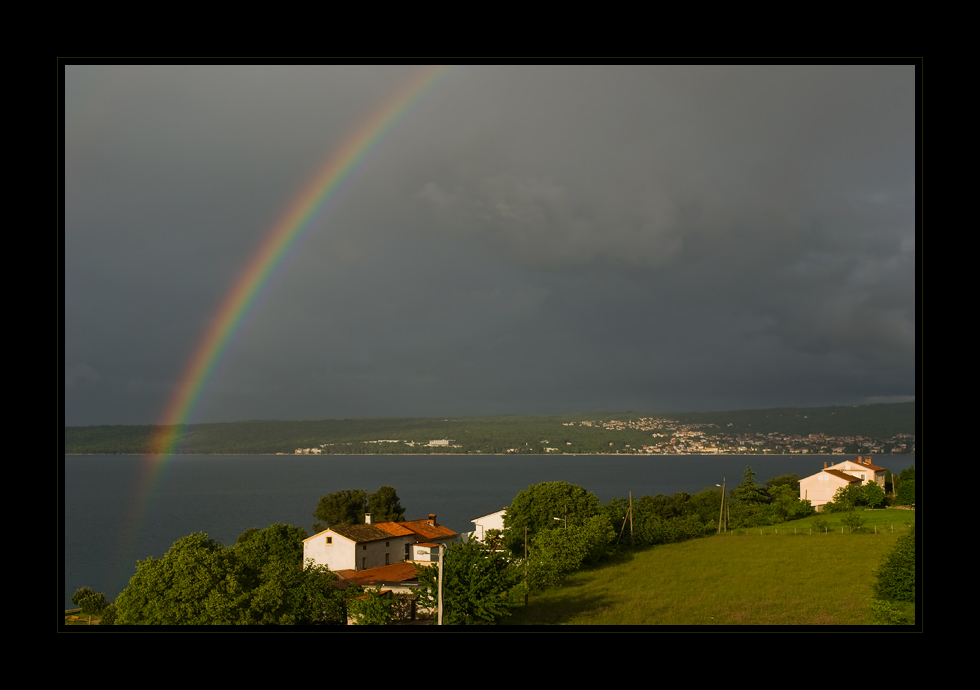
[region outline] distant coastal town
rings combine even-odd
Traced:
[[[188,424],[168,432],[175,436],[175,454],[352,455],[478,454],[589,455],[614,454],[649,455],[766,454],[879,455],[884,454],[915,455],[917,429],[915,403],[882,404],[683,413],[640,411],[589,411],[560,415],[508,415],[481,417],[312,419],[308,420],[257,420],[236,422]],[[143,454],[153,451],[158,426],[65,427],[65,454]]]
[[[900,433],[888,438],[877,438],[860,435],[832,435],[821,433],[802,435],[789,435],[776,432],[735,432],[713,423],[684,423],[676,420],[647,417],[634,419],[586,420],[561,423],[567,427],[584,427],[602,431],[650,432],[651,442],[642,444],[608,442],[611,454],[703,455],[708,454],[826,454],[833,455],[856,454],[915,454],[915,434]],[[364,444],[403,444],[412,449],[463,449],[465,445],[454,439],[431,439],[428,443],[398,439],[379,439],[357,442],[326,443],[307,448],[296,448],[293,454],[331,454],[339,451],[349,452],[350,446]],[[507,453],[559,454],[576,453],[570,448],[576,443],[567,440],[554,443],[549,438],[527,442],[522,446],[503,449]]]

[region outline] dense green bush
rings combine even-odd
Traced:
[[[492,551],[487,545],[472,539],[466,542],[453,544],[446,550],[443,568],[443,616],[445,625],[474,625],[493,624],[503,617],[510,615],[509,610],[518,604],[523,590],[524,565],[501,552]],[[438,601],[438,565],[418,568],[419,596],[418,603],[419,607],[434,609]]]
[[[899,484],[896,501],[898,505],[914,505],[916,497],[915,480],[916,479],[912,478],[903,481]]]
[[[849,512],[841,520],[844,525],[848,527],[849,532],[852,532],[856,530],[860,531],[867,519],[860,517],[857,513]]]
[[[276,524],[264,530],[249,530],[235,546],[225,547],[205,534],[193,534],[178,540],[162,559],[149,558],[140,562],[126,589],[117,598],[118,622],[124,624],[181,624],[200,625],[299,624],[344,624],[344,593],[332,585],[338,576],[310,561],[302,563],[302,540],[307,536],[303,528]]]
[[[915,624],[915,608],[914,603],[906,602],[897,602],[877,600],[872,600],[871,615],[874,624],[883,625],[911,625]]]
[[[100,625],[115,625],[117,618],[117,610],[114,602],[104,608],[101,615]]]
[[[634,516],[632,539],[635,546],[644,546],[673,543],[681,540],[681,533],[673,519],[666,519],[654,514],[639,514]],[[627,544],[630,542],[624,537],[623,543]]]
[[[560,481],[541,483],[531,486],[516,495],[504,516],[504,538],[507,548],[515,555],[522,556],[524,551],[525,531],[527,527],[527,537],[532,543],[539,534],[552,530],[582,525],[589,519],[602,513],[601,503],[595,495],[579,486]]]
[[[914,525],[910,531],[899,538],[891,551],[885,556],[875,574],[875,582],[873,586],[876,598],[880,600],[895,602],[915,602],[915,565],[916,539]]]
[[[884,503],[885,495],[884,491],[876,482],[872,481],[863,487],[864,500],[866,505],[873,509],[876,508]]]
[[[394,601],[391,596],[383,596],[376,590],[369,590],[364,596],[352,599],[348,604],[349,617],[353,619],[356,625],[387,625],[393,619],[394,611]]]
[[[859,485],[856,482],[846,486],[838,488],[832,501],[824,505],[824,512],[832,513],[846,512],[852,510],[856,507],[865,505],[865,495],[864,488]]]

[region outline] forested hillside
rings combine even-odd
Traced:
[[[327,454],[492,453],[696,452],[699,445],[717,449],[709,452],[737,452],[737,448],[748,448],[748,452],[791,452],[831,452],[831,448],[845,448],[844,452],[890,452],[896,443],[906,443],[914,453],[915,403],[903,403],[847,407],[799,408],[698,413],[593,412],[573,415],[430,418],[334,419],[285,421],[248,421],[228,423],[184,425],[177,452],[200,454],[260,454],[293,453],[298,449]],[[140,454],[147,451],[158,426],[92,426],[65,428],[65,454]],[[445,445],[429,446],[432,440],[447,440]]]

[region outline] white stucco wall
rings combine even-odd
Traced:
[[[330,530],[326,530],[304,541],[304,560],[312,558],[316,563],[327,566],[331,570],[362,570],[401,562],[405,560],[405,543],[414,544],[414,538],[409,536],[392,537],[388,539],[371,541],[358,544]],[[327,537],[331,538],[331,543],[327,543]]]
[[[318,564],[323,565],[334,571],[346,569],[354,569],[356,555],[354,543],[330,530],[326,530],[313,536],[304,541],[304,562],[308,559],[312,559]],[[331,538],[331,543],[327,543],[327,537]]]
[[[475,526],[473,537],[480,541],[484,541],[484,537],[487,530],[494,529],[499,530],[503,530],[503,519],[506,509],[501,510],[472,520]]]

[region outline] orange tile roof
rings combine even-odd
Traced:
[[[401,525],[403,523],[389,522],[374,523],[374,526],[386,532],[392,536],[408,536],[416,534],[411,530]]]
[[[840,470],[828,468],[822,471],[839,478],[847,480],[849,482],[857,481],[861,481],[860,479],[852,475]]]
[[[417,581],[417,570],[415,564],[411,562],[403,562],[359,571],[351,570],[343,570],[335,571],[337,575],[350,582],[358,585],[367,586],[385,583]]]
[[[398,523],[407,528],[420,537],[429,540],[451,538],[458,537],[457,533],[441,525],[430,525],[428,519],[410,521]]]
[[[375,525],[358,524],[356,525],[338,525],[331,528],[334,533],[358,543],[388,539],[392,536],[387,531],[380,529]]]
[[[870,459],[866,457],[863,461],[859,456],[857,463],[864,467],[877,471],[884,471],[886,468],[879,467],[874,465],[870,463]]]

